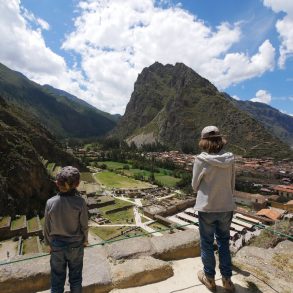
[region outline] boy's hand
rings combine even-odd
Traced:
[[[88,241],[84,242],[83,245],[84,247],[88,246],[89,242],[88,244]]]
[[[51,254],[52,250],[51,246],[49,246],[49,254]]]

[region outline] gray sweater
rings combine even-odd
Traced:
[[[195,210],[207,212],[220,212],[233,211],[235,207],[233,195],[235,184],[235,165],[234,154],[227,152],[221,152],[218,154],[209,154],[204,152],[195,157],[193,169],[192,187],[197,193],[197,197],[195,206]]]
[[[66,193],[60,193],[53,197],[48,200],[46,205],[45,212],[44,235],[44,240],[46,245],[50,245],[52,241],[53,237],[61,240],[65,240],[69,242],[81,242],[79,241],[88,242],[88,213],[87,206],[85,201],[79,194],[75,189]]]

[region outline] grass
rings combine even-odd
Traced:
[[[175,187],[176,183],[180,181],[182,179],[173,177],[174,176],[167,175],[164,173],[171,174],[170,171],[160,168],[160,173],[154,173],[155,179],[161,183],[163,185],[169,187]],[[123,170],[124,174],[128,176],[132,176],[139,175],[143,176],[146,181],[149,177],[151,173],[150,171],[138,169],[131,169],[129,170]]]
[[[122,232],[127,230],[127,227],[90,227],[90,232],[96,235],[101,238],[101,239],[106,240],[113,238],[113,237],[121,235],[121,231]]]
[[[115,204],[113,205],[102,207],[99,208],[99,210],[103,213],[105,213],[107,211],[122,207],[129,206],[130,204],[131,203],[115,198]]]
[[[124,239],[124,238],[133,236],[138,235],[145,234],[145,231],[139,228],[136,229],[128,232],[127,233],[122,235],[122,232],[129,230],[129,227],[90,227],[90,232],[96,235],[102,239],[104,240],[108,240],[113,238],[118,239]]]
[[[38,237],[33,237],[29,238],[25,240],[24,239],[23,246],[23,254],[35,253],[39,253],[37,238]]]
[[[2,228],[7,227],[10,223],[10,219],[12,219],[8,216],[6,217],[2,217],[4,218],[0,219],[0,228]]]
[[[89,183],[94,183],[96,182],[93,177],[92,173],[88,172],[82,172],[80,173],[81,177],[81,181],[85,181]]]
[[[254,246],[262,248],[272,248],[276,246],[280,241],[284,240],[284,238],[269,231],[265,229],[261,231],[260,235],[254,238],[250,243],[251,246]],[[272,226],[271,229],[276,229],[276,231],[289,235],[292,235],[292,232],[293,228],[290,222],[285,220],[277,222],[276,222],[275,226]]]
[[[117,174],[112,172],[101,172],[94,175],[96,180],[101,184],[104,185],[109,188],[125,188],[134,189],[145,188],[150,187],[150,184],[130,178],[123,176]]]
[[[117,199],[115,199],[115,204],[102,207],[98,208],[102,214],[104,218],[109,219],[112,223],[119,224],[134,223],[134,217],[133,208],[131,207],[124,210],[113,213],[106,214],[106,212],[119,208],[124,207],[131,205],[129,202],[127,202]]]
[[[37,231],[42,229],[43,228],[39,226],[38,217],[35,217],[27,221],[27,225],[29,233],[30,232]]]
[[[20,216],[20,218],[13,220],[11,224],[11,230],[15,230],[20,229],[25,227],[25,216]]]
[[[43,228],[44,226],[45,218],[44,217],[40,219],[40,221]]]
[[[124,210],[109,214],[104,214],[103,217],[108,219],[112,222],[110,223],[119,224],[135,224],[133,208],[129,208]]]
[[[155,179],[161,183],[163,185],[169,187],[175,187],[177,182],[178,182],[182,179],[179,178],[176,178],[172,176],[167,175],[163,175],[155,173]]]
[[[141,216],[141,220],[143,224],[144,223],[149,221],[151,221],[143,216]]]

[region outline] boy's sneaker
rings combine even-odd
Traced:
[[[231,278],[222,278],[222,281],[224,289],[229,292],[235,292],[235,287],[232,281],[231,282]]]
[[[204,272],[204,271],[200,270],[202,271],[199,271],[197,275],[200,282],[205,285],[208,289],[212,291],[216,291],[216,287],[215,280],[214,278],[207,277]]]

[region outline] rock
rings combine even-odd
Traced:
[[[274,248],[266,249],[250,246],[245,247],[241,249],[233,260],[233,264],[241,270],[246,271],[269,285],[279,292],[293,292],[293,242],[287,241],[283,241]]]
[[[154,257],[159,259],[166,260],[174,260],[186,258],[191,257],[195,257],[200,255],[200,240],[198,231],[190,230],[186,230],[188,231],[179,232],[172,234],[167,234],[162,237],[155,237],[151,238],[151,242],[153,246],[154,250]]]
[[[112,288],[111,272],[111,268],[106,253],[105,248],[101,247],[93,247],[85,249],[84,263],[83,274],[83,293],[100,293],[109,292]]]
[[[49,256],[37,258],[0,266],[0,293],[31,293],[47,289],[50,287],[50,273]]]
[[[112,278],[115,288],[125,288],[141,286],[152,283],[158,282],[166,279],[173,276],[173,270],[171,265],[166,262],[149,257],[145,257],[138,259],[134,259],[128,260],[121,264],[115,265],[112,270]]]
[[[132,239],[128,239],[120,242],[116,242],[111,244],[106,245],[106,249],[109,257],[115,260],[124,259],[134,258],[138,258],[140,256],[149,256],[153,254],[153,249],[149,238],[134,238]]]

